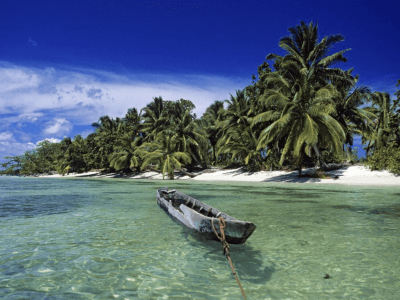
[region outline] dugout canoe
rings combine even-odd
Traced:
[[[168,191],[168,188],[161,188],[157,190],[157,203],[173,220],[189,229],[191,231],[201,235],[208,239],[219,241],[213,229],[212,223],[219,234],[220,233],[218,216],[222,216],[224,218],[226,225],[225,232],[226,242],[233,244],[241,244],[245,242],[255,230],[256,226],[255,223],[242,221],[232,217],[196,199],[176,190],[172,190]]]

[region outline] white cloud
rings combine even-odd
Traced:
[[[27,143],[11,142],[5,141],[7,142],[0,141],[0,162],[5,162],[4,157],[21,155],[26,151],[34,149],[36,147],[35,144],[31,143]]]
[[[8,132],[0,132],[0,141],[9,141],[14,140],[13,135],[12,133]]]
[[[5,94],[8,92],[13,91],[13,92],[26,90],[28,89],[37,87],[40,81],[39,75],[32,70],[24,68],[10,67],[0,64],[0,88],[1,94]]]
[[[27,143],[43,140],[47,137],[60,138],[66,135],[76,135],[78,126],[88,126],[104,115],[108,115],[113,118],[124,116],[129,108],[135,107],[139,110],[152,101],[153,97],[161,96],[166,100],[177,100],[181,98],[191,100],[196,106],[195,113],[200,117],[205,109],[216,100],[223,100],[229,98],[229,93],[234,94],[236,89],[244,88],[252,79],[237,79],[214,76],[179,74],[169,75],[134,73],[120,75],[116,73],[99,70],[65,67],[55,68],[51,67],[39,68],[24,67],[5,62],[0,60],[0,132],[6,132],[13,135],[15,144],[9,146],[16,150],[19,146],[21,150],[13,155],[20,155],[25,151]],[[85,137],[93,131],[82,129],[81,135]]]
[[[59,136],[64,134],[68,134],[72,129],[73,125],[69,121],[64,118],[54,118],[54,119],[46,123],[46,127],[43,131],[44,134],[54,135],[58,135]]]
[[[40,145],[38,144],[45,141],[49,141],[51,143],[57,143],[61,142],[61,140],[56,138],[46,138],[40,141],[36,142],[36,145]]]
[[[195,112],[200,116],[214,100],[223,100],[229,98],[229,93],[234,94],[235,89],[243,88],[246,84],[250,84],[250,80],[231,79],[215,76],[193,75],[181,75],[134,74],[123,76],[110,72],[91,70],[82,70],[71,69],[67,71],[61,69],[47,68],[41,69],[27,68],[0,62],[0,113],[16,112],[27,115],[49,111],[57,110],[57,117],[63,117],[77,124],[86,125],[98,120],[100,116],[107,114],[111,117],[122,117],[129,108],[135,107],[140,110],[155,97],[160,96],[167,100],[176,100],[182,98],[191,100],[196,106]]]
[[[15,127],[19,127],[23,125],[25,123],[34,123],[38,121],[44,114],[42,113],[25,113],[17,115],[16,116],[2,117],[0,125],[0,130],[12,124],[14,128]]]
[[[14,140],[8,141],[1,141],[0,139],[0,163],[7,161],[3,158],[5,157],[11,157],[21,155],[26,151],[35,149],[39,144],[39,143],[44,141],[46,140],[52,143],[57,143],[62,141],[56,138],[46,138],[43,140],[39,141],[35,144],[31,142],[25,143],[18,142]]]

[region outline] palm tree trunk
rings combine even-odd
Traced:
[[[195,154],[191,151],[190,147],[187,148],[189,149],[187,149],[192,158],[196,161],[197,165],[201,165],[201,163],[197,158]]]
[[[317,156],[318,162],[319,160],[320,168],[323,172],[324,171],[327,169],[327,166],[322,159],[322,158],[319,151],[317,144],[316,143],[313,147],[314,150]]]
[[[303,149],[302,149],[299,160],[298,171],[298,177],[300,178],[302,173],[303,157],[304,153],[303,155]]]
[[[215,149],[215,145],[212,146],[213,156],[213,160],[215,166],[216,163],[216,156]]]
[[[370,152],[370,147],[371,141],[369,141],[367,147],[366,152],[366,156],[368,159]]]

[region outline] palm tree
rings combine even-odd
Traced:
[[[169,130],[165,130],[157,134],[154,140],[150,143],[144,143],[142,147],[146,149],[149,152],[143,157],[144,161],[142,165],[142,169],[143,169],[152,163],[158,164],[158,167],[164,178],[166,173],[170,179],[174,179],[174,168],[181,168],[183,164],[187,164],[191,162],[191,157],[186,152],[178,151],[179,145],[179,140],[173,131]]]
[[[225,131],[234,126],[249,126],[251,123],[251,119],[248,115],[250,108],[250,103],[248,100],[245,89],[241,90],[236,90],[236,96],[230,95],[230,99],[223,101],[229,104],[226,110],[225,109],[220,111],[221,116],[225,120],[220,122],[219,126]]]
[[[84,160],[84,156],[88,151],[86,141],[79,135],[77,135],[72,142],[68,147],[64,154],[57,162],[57,166],[58,172],[63,175],[70,172],[77,172],[79,173],[87,171],[87,166]],[[68,140],[65,141],[68,143]]]
[[[339,95],[335,87],[339,85],[346,86],[351,85],[354,81],[350,73],[337,68],[330,68],[334,63],[348,61],[343,55],[348,49],[329,55],[328,51],[335,44],[345,39],[342,35],[333,35],[325,37],[318,43],[318,26],[311,22],[307,25],[302,20],[299,25],[288,29],[291,35],[282,38],[278,45],[288,53],[284,57],[274,54],[269,54],[266,59],[274,59],[274,72],[265,72],[263,80],[268,87],[259,99],[263,103],[266,110],[256,116],[253,120],[252,126],[264,122],[273,122],[262,131],[259,145],[260,149],[270,143],[276,143],[285,140],[281,156],[281,165],[287,154],[293,151],[294,157],[299,161],[299,175],[301,175],[301,168],[304,152],[310,155],[313,148],[322,168],[324,164],[319,153],[319,147],[328,147],[336,151],[340,151],[345,135],[342,127],[332,116],[336,113],[334,100]]]
[[[220,141],[221,146],[219,147],[218,154],[225,153],[231,154],[231,158],[232,162],[241,162],[248,166],[249,170],[252,171],[259,169],[262,165],[262,160],[261,152],[257,147],[259,142],[255,132],[253,132],[252,128],[249,126],[243,130],[236,127],[231,127],[227,132],[227,133]]]
[[[169,118],[165,103],[161,96],[159,97],[154,97],[152,102],[148,104],[145,108],[142,109],[143,112],[142,117],[144,121],[142,125],[143,130],[145,134],[144,140],[149,141],[155,138],[158,133],[167,128]]]
[[[125,131],[132,132],[134,136],[135,136],[139,135],[140,129],[141,118],[141,114],[139,113],[138,112],[136,108],[129,108],[125,116],[122,120],[122,121],[125,125],[127,127]]]
[[[91,124],[95,129],[95,139],[98,146],[96,150],[97,151],[96,156],[101,160],[100,165],[104,168],[108,168],[109,164],[109,156],[114,152],[113,147],[118,139],[120,135],[124,134],[125,130],[124,123],[120,118],[113,119],[108,116],[101,116],[98,122]]]
[[[364,105],[370,100],[371,94],[371,90],[365,86],[356,87],[358,80],[358,75],[354,79],[354,83],[350,85],[338,85],[337,88],[339,92],[338,96],[335,100],[336,116],[337,121],[341,124],[346,135],[345,144],[349,145],[350,149],[353,145],[353,134],[362,134],[367,132],[371,132],[372,126],[373,125],[372,120],[376,117],[373,113],[361,107]],[[348,71],[351,73],[352,69]]]
[[[314,25],[312,21],[307,25],[302,21],[295,27],[290,27],[288,30],[291,34],[280,39],[279,46],[287,52],[287,56],[283,57],[275,54],[268,54],[267,59],[275,59],[274,67],[276,71],[286,71],[285,62],[293,62],[297,64],[302,71],[307,74],[308,80],[312,82],[318,89],[330,82],[336,85],[340,82],[342,84],[346,83],[351,84],[352,80],[351,76],[347,73],[339,68],[330,68],[331,65],[340,62],[347,62],[347,58],[342,55],[352,49],[346,49],[335,53],[328,56],[328,52],[333,45],[344,40],[343,36],[339,34],[332,35],[324,37],[318,44],[318,24]]]
[[[220,101],[216,100],[215,102],[208,107],[202,117],[203,122],[207,132],[208,138],[212,148],[212,152],[213,164],[217,163],[216,152],[216,146],[218,141],[222,135],[222,130],[218,123],[221,121],[221,114],[224,109],[224,101]]]
[[[371,113],[375,115],[373,132],[369,132],[365,133],[363,139],[363,143],[368,141],[367,149],[367,155],[373,149],[377,150],[381,148],[386,146],[390,141],[395,139],[391,130],[390,125],[391,120],[397,115],[397,110],[399,107],[399,101],[391,101],[389,93],[374,92],[371,97],[372,99],[372,106],[366,109]]]
[[[201,128],[198,121],[194,119],[189,110],[188,109],[178,114],[174,119],[174,125],[170,128],[175,132],[174,137],[178,142],[179,148],[178,146],[179,151],[189,153],[194,161],[198,164],[201,164],[204,159],[201,149],[207,147],[207,135],[204,129]]]
[[[140,171],[140,166],[142,155],[143,157],[144,150],[140,147],[142,143],[142,137],[137,137],[132,140],[131,133],[126,133],[118,140],[117,144],[114,148],[115,152],[109,156],[110,163],[110,167],[111,167],[118,171],[125,168],[137,168],[137,171]]]
[[[292,61],[287,61],[281,72],[274,72],[267,75],[268,79],[276,88],[267,90],[261,98],[268,111],[255,117],[252,126],[260,122],[269,121],[274,122],[262,131],[259,140],[258,149],[263,149],[271,142],[276,143],[284,139],[284,147],[281,154],[280,164],[282,164],[288,154],[293,152],[293,156],[297,159],[299,166],[299,176],[301,176],[301,170],[304,153],[311,154],[311,149],[313,148],[319,160],[322,168],[323,163],[321,162],[317,144],[322,146],[331,148],[334,152],[340,152],[345,136],[344,132],[341,126],[331,115],[335,113],[335,106],[333,100],[337,95],[337,91],[331,83],[322,88],[315,89],[311,82],[309,72],[304,72],[299,65]]]

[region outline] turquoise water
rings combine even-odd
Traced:
[[[240,219],[254,222],[259,227],[244,245],[231,245],[232,259],[248,299],[398,299],[400,294],[400,188],[373,188],[330,185],[294,184],[246,184],[242,183],[222,184],[183,181],[140,181],[112,179],[51,179],[0,177],[0,299],[243,299],[218,242],[206,241],[187,235],[185,229],[171,220],[156,204],[156,188],[168,185],[192,196]],[[325,274],[329,274],[332,278],[324,279]]]

